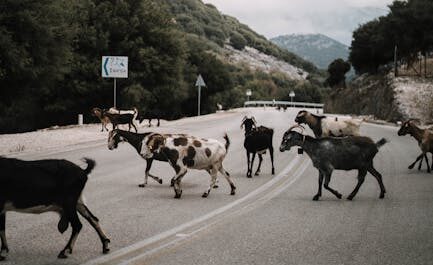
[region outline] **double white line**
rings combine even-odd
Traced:
[[[293,184],[299,178],[309,165],[310,161],[304,156],[296,156],[282,172],[277,176],[273,178],[262,186],[243,197],[211,212],[181,225],[159,234],[118,250],[108,255],[99,257],[84,263],[84,265],[109,264],[142,264],[145,259],[163,249],[167,248],[187,239],[212,226],[223,221],[229,216],[239,215],[251,210],[263,204],[276,196]]]

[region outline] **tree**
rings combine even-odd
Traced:
[[[246,40],[241,34],[234,32],[231,36],[230,41],[231,45],[236,49],[239,50],[243,50],[246,45],[247,45],[247,41]]]
[[[46,98],[70,70],[69,64],[72,56],[71,41],[73,37],[73,31],[69,28],[70,22],[70,2],[65,0],[43,0],[39,1],[21,0],[5,0],[0,2],[0,81],[2,85],[0,92],[1,103],[0,108],[2,115],[0,119],[0,132],[21,131],[32,129],[38,126],[45,126],[49,124],[44,117]]]
[[[330,86],[331,87],[346,87],[345,82],[345,74],[349,71],[351,67],[349,63],[340,58],[335,60],[328,66],[328,72],[329,76],[326,80],[326,84]]]

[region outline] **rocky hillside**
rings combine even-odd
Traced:
[[[246,46],[242,51],[234,49],[232,46],[226,45],[225,47],[226,55],[226,59],[230,62],[237,65],[243,64],[247,65],[251,68],[249,69],[258,70],[266,73],[275,72],[275,71],[285,73],[290,79],[295,80],[302,80],[307,78],[308,72],[300,68],[294,66],[286,62],[271,55],[268,55],[254,48]]]
[[[293,53],[279,47],[264,37],[256,33],[246,25],[241,23],[235,18],[221,13],[216,7],[211,4],[205,4],[199,0],[162,0],[166,5],[173,16],[180,29],[188,34],[187,36],[198,36],[200,41],[213,52],[220,55],[225,54],[233,54],[228,57],[230,62],[237,63],[241,61],[244,63],[251,63],[252,68],[257,68],[257,61],[251,53],[263,54],[259,56],[268,56],[273,59],[264,61],[272,63],[264,67],[266,68],[280,68],[275,64],[270,61],[284,62],[287,64],[278,70],[284,71],[292,67],[298,80],[298,68],[303,72],[314,73],[319,73],[318,69],[310,62],[303,59]],[[243,60],[248,57],[253,60]],[[239,57],[245,57],[241,60],[238,60]],[[245,47],[250,47],[243,52]],[[292,76],[292,71],[288,74]],[[258,68],[262,70],[263,66]]]
[[[313,62],[318,68],[327,69],[328,65],[337,58],[341,58],[347,60],[349,53],[349,47],[333,39],[321,34],[293,34],[287,35],[276,37],[270,40],[279,46],[300,56],[304,59]]]
[[[366,115],[373,115],[377,118],[395,122],[411,118],[419,119],[425,123],[431,123],[433,120],[433,111],[431,106],[433,105],[433,83],[428,79],[413,77],[399,77],[395,78],[393,72],[386,74],[371,75],[367,74],[362,75],[353,80],[347,89],[338,89],[330,93],[325,102],[325,111],[332,113],[340,113]]]

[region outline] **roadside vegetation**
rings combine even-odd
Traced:
[[[106,55],[129,56],[129,79],[117,79],[118,95],[118,107],[129,108],[136,106],[141,113],[151,109],[163,110],[166,120],[196,114],[197,91],[194,85],[198,73],[202,74],[208,86],[202,90],[202,113],[214,112],[217,101],[227,108],[241,106],[246,99],[245,89],[253,89],[252,99],[286,99],[291,88],[297,92],[297,100],[320,101],[320,80],[323,76],[312,64],[295,55],[281,49],[233,18],[222,14],[212,5],[204,4],[199,0],[127,0],[123,1],[103,0],[4,0],[0,4],[0,81],[2,88],[0,92],[0,133],[28,131],[53,125],[75,124],[78,113],[83,113],[86,121],[93,120],[89,113],[92,107],[112,107],[113,79],[101,79],[101,56]],[[241,50],[247,45],[301,68],[310,73],[308,80],[296,82],[286,78],[283,73],[264,73],[252,70],[246,65],[229,64],[222,55],[223,47],[227,44]]]

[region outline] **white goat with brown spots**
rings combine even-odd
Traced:
[[[182,193],[181,185],[181,181],[188,169],[193,169],[206,170],[211,176],[211,182],[209,188],[203,193],[202,197],[207,197],[212,189],[216,184],[218,171],[224,176],[231,186],[231,195],[234,195],[236,188],[231,179],[229,174],[224,168],[222,163],[227,153],[230,142],[227,134],[224,137],[226,141],[225,145],[217,140],[198,138],[181,134],[172,134],[144,133],[140,145],[140,155],[147,160],[157,156],[164,156],[175,170],[176,174],[172,180],[175,193],[175,198],[180,198]],[[117,147],[118,141],[125,141],[125,137],[123,131],[119,130],[115,130],[110,133],[108,141],[108,148],[111,150]]]

